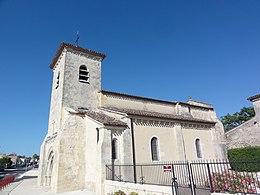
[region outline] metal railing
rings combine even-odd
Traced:
[[[193,192],[193,194],[200,193],[204,190],[210,192],[227,192],[238,193],[255,194],[260,193],[260,162],[229,162],[226,160],[218,161],[204,161],[182,162],[172,162],[145,164],[136,164],[136,183],[169,186],[173,185],[173,180],[178,189],[185,188],[190,188]],[[121,181],[134,183],[134,169],[133,165],[122,165],[116,164],[114,165],[107,165],[106,179],[109,180]]]
[[[1,191],[7,186],[15,179],[15,175],[11,175],[4,178],[5,179],[0,180],[0,191]]]
[[[141,164],[137,164],[136,167],[136,179],[137,183],[144,184],[160,185],[171,186],[172,182],[172,178],[174,177],[172,170],[172,165],[174,165],[175,169],[175,177],[181,178],[179,180],[180,184],[185,184],[189,182],[189,174],[188,170],[184,170],[183,167],[188,165],[188,162],[163,162],[163,163]],[[123,164],[125,165],[120,164],[117,164],[113,165],[106,165],[106,179],[109,180],[122,181],[127,182],[134,183],[134,166],[130,164]],[[113,174],[112,170],[114,170]]]
[[[238,193],[255,194],[260,193],[260,172],[256,172],[260,170],[260,162],[229,162],[226,160],[222,161],[218,161],[214,161],[194,162],[190,163],[192,180],[195,185],[197,189],[204,189],[209,188],[210,192],[227,192]]]

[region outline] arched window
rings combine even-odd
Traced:
[[[195,145],[196,149],[197,158],[202,158],[202,151],[201,146],[200,139],[197,138],[195,141]]]
[[[159,160],[158,155],[158,139],[155,137],[154,136],[151,140],[151,152],[152,160],[154,161],[158,161]]]
[[[112,142],[112,159],[117,159],[118,155],[117,157],[117,148],[118,150],[117,143],[117,139],[113,139]]]
[[[89,83],[89,71],[88,71],[86,66],[85,65],[81,65],[79,69],[79,81],[85,83]]]

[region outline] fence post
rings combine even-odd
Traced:
[[[140,180],[141,178],[140,183],[143,184],[144,184],[144,178],[143,174],[142,165],[140,166],[141,170],[141,175]]]
[[[192,163],[189,163],[187,160],[188,165],[187,163],[188,167],[189,179],[190,182],[191,192],[192,195],[196,195],[196,188],[195,190],[196,186],[194,183],[193,172],[192,167]]]
[[[114,159],[112,159],[112,181],[114,181],[115,173],[114,163]]]
[[[174,164],[170,165],[172,166],[172,172],[173,176],[172,181],[172,194],[175,195],[179,195],[178,188],[178,184],[176,176],[175,178]]]
[[[207,161],[207,168],[209,180],[210,190],[211,193],[214,192],[212,183],[212,179],[211,176],[209,163]]]

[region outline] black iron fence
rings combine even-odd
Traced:
[[[229,162],[225,160],[223,161],[206,161],[184,162],[170,162],[146,164],[137,164],[134,169],[133,165],[121,165],[117,164],[111,165],[106,165],[106,180],[112,180],[136,183],[157,185],[172,186],[177,194],[209,194],[212,192],[225,192],[251,194],[260,194],[260,162]],[[135,169],[136,173],[134,174]]]

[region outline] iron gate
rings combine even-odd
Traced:
[[[172,189],[173,195],[193,195],[193,185],[192,178],[190,172],[190,167],[188,162],[182,162],[180,163],[176,163],[171,165],[172,167],[172,172],[173,176],[172,181]]]

